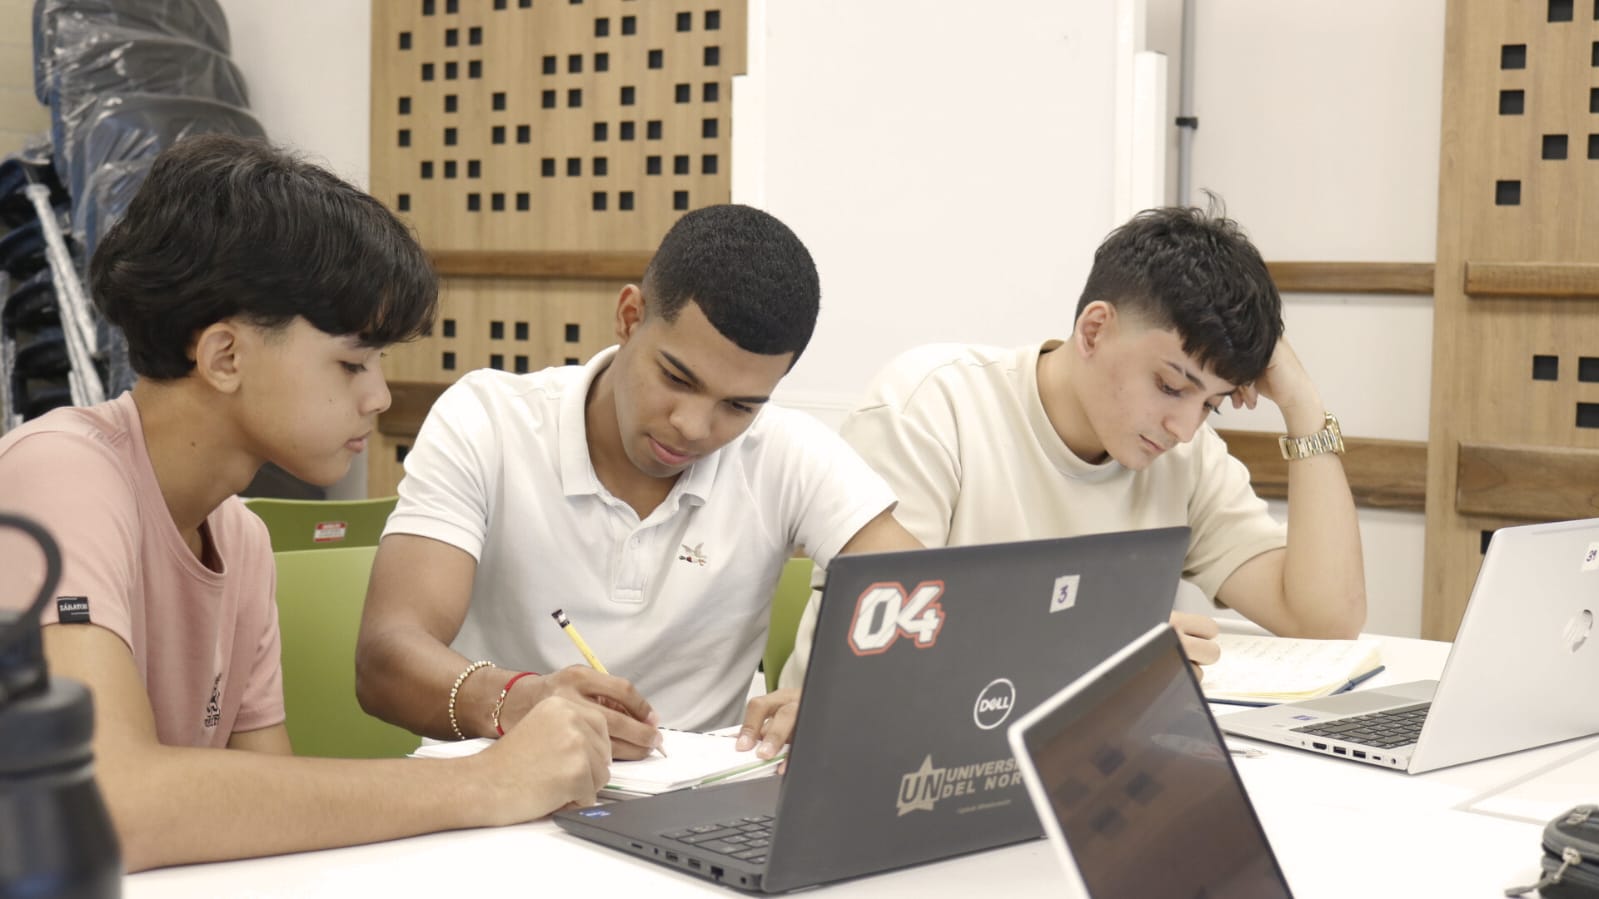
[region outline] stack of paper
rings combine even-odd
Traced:
[[[655,754],[638,761],[612,761],[610,780],[602,792],[606,797],[619,798],[653,795],[679,789],[773,774],[784,755],[769,760],[757,758],[753,751],[737,752],[735,735],[723,732],[703,733],[671,730],[662,728],[664,755]],[[417,758],[447,758],[471,755],[493,744],[485,738],[455,742],[423,744],[411,756]]]
[[[1377,639],[1337,640],[1300,639],[1223,633],[1216,640],[1221,646],[1221,658],[1216,664],[1205,667],[1202,688],[1208,700],[1253,705],[1266,705],[1324,696],[1345,690],[1381,669],[1380,643]]]

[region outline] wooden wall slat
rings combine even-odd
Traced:
[[[1465,293],[1470,296],[1512,296],[1599,299],[1599,264],[1567,263],[1521,263],[1468,261],[1465,266]]]
[[[1599,451],[1574,448],[1472,444],[1459,445],[1456,508],[1460,514],[1542,521],[1599,517]]]
[[[1425,507],[1427,446],[1425,442],[1346,437],[1343,463],[1357,506],[1420,512]],[[1226,442],[1231,453],[1247,466],[1256,492],[1264,498],[1286,499],[1289,462],[1282,458],[1275,434],[1261,432],[1226,430],[1218,432]]]
[[[1279,290],[1285,293],[1369,293],[1373,294],[1430,295],[1433,291],[1435,270],[1433,263],[1382,263],[1279,261],[1267,263],[1268,269]]]
[[[430,253],[435,268],[441,276],[562,278],[633,282],[640,280],[651,257],[649,252],[626,252],[441,250]]]

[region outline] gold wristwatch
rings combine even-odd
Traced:
[[[1299,437],[1279,437],[1279,445],[1284,459],[1292,461],[1330,452],[1342,455],[1345,448],[1338,419],[1331,413],[1327,411],[1323,428],[1312,434]]]

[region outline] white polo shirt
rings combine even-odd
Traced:
[[[834,432],[807,414],[767,405],[741,437],[686,469],[663,502],[644,519],[600,483],[588,455],[584,412],[589,386],[615,355],[611,347],[586,364],[519,375],[493,370],[473,371],[444,392],[432,408],[405,463],[398,504],[383,532],[421,535],[460,547],[479,561],[469,611],[452,648],[471,659],[489,659],[502,667],[548,673],[584,660],[550,615],[562,607],[608,670],[633,682],[670,727],[704,730],[740,721],[748,686],[765,644],[771,597],[785,560],[799,547],[824,566],[868,522],[895,503],[888,486]]]

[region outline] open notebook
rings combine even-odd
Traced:
[[[664,756],[657,754],[635,761],[612,761],[611,778],[600,794],[609,798],[626,798],[663,793],[685,788],[773,774],[784,753],[770,760],[759,759],[752,751],[735,750],[737,727],[703,734],[662,728]],[[462,741],[424,744],[411,755],[417,758],[445,758],[471,755],[494,743],[488,738]]]
[[[1380,641],[1371,637],[1352,640],[1324,640],[1224,633],[1216,638],[1221,647],[1220,661],[1204,668],[1201,685],[1207,701],[1249,705],[1269,705],[1319,697],[1347,690],[1381,670]]]

